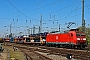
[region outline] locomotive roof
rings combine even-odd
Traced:
[[[79,29],[70,29],[70,31],[79,31]]]

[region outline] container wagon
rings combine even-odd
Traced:
[[[37,45],[44,45],[46,41],[44,38],[44,35],[43,37],[41,36],[36,36],[34,37],[24,37],[23,40],[24,38],[24,43],[32,44]]]

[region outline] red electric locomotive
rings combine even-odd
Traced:
[[[56,46],[60,47],[61,46],[73,48],[85,48],[87,46],[87,42],[85,33],[81,32],[77,32],[79,31],[76,29],[72,29],[68,32],[62,33],[51,33],[47,34],[46,41],[46,45],[49,46],[53,46],[51,45]]]

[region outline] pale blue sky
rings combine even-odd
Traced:
[[[42,26],[42,31],[49,31],[58,30],[58,26],[60,23],[61,27],[61,30],[66,29],[67,25],[66,23],[71,22],[75,22],[76,24],[77,25],[72,25],[71,28],[76,28],[80,26],[81,26],[82,22],[82,0],[0,0],[0,28],[1,26],[0,30],[0,34],[1,34],[0,36],[3,36],[6,34],[9,34],[10,32],[10,24],[12,24],[12,33],[16,35],[17,34],[20,32],[23,32],[23,34],[28,33],[27,31],[28,27],[25,26],[29,26],[29,28],[32,28],[34,24],[37,29],[38,27],[40,24],[40,16],[42,13],[42,22],[43,22]],[[87,25],[90,24],[90,6],[90,0],[85,0],[85,13],[86,27],[88,27],[90,27],[90,25],[89,26]],[[38,29],[35,30],[37,30],[36,33],[38,32]],[[49,27],[47,28],[43,28],[44,27]],[[55,29],[50,29],[53,28]],[[54,24],[53,22],[54,20]],[[38,26],[36,26],[37,24]],[[21,27],[22,26],[24,27]]]

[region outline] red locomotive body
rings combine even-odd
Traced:
[[[46,44],[49,46],[53,46],[51,45],[56,46],[60,46],[58,47],[63,46],[73,48],[77,48],[75,47],[80,48],[85,48],[87,46],[86,42],[87,44],[85,33],[81,33],[74,30],[75,31],[72,30],[66,33],[51,33],[47,34],[46,40]]]

